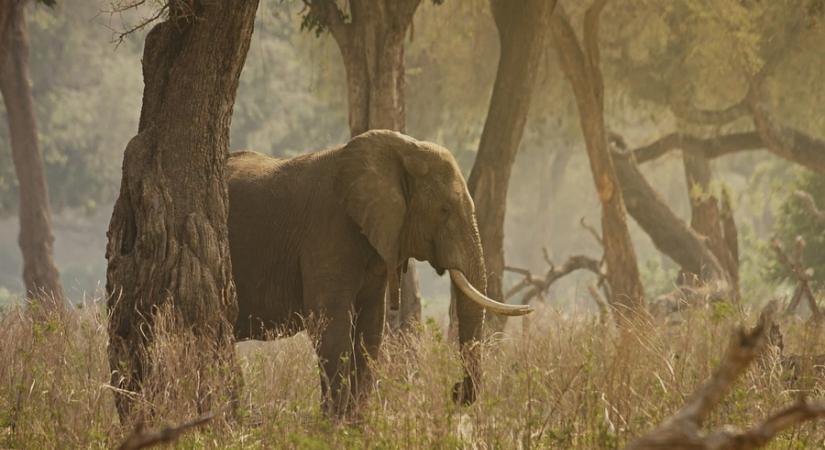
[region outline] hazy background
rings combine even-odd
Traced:
[[[106,228],[118,190],[123,149],[136,131],[143,90],[140,59],[146,30],[137,31],[116,44],[118,32],[136,22],[142,13],[111,15],[106,0],[61,1],[55,10],[33,7],[28,16],[31,44],[31,72],[39,130],[54,214],[55,256],[67,294],[75,301],[100,295],[105,279]],[[348,138],[345,80],[340,56],[331,36],[300,31],[300,2],[263,1],[258,11],[256,28],[240,84],[232,122],[231,149],[252,149],[275,155],[290,156],[345,142]],[[512,179],[507,210],[505,247],[508,264],[544,273],[543,246],[557,263],[578,252],[599,258],[601,250],[579,223],[580,217],[599,228],[599,211],[570,88],[557,66],[555,51],[549,45]],[[440,7],[422,1],[406,50],[407,88],[407,133],[419,139],[435,141],[451,149],[468,175],[486,114],[497,63],[498,39],[486,2],[450,0]],[[667,109],[644,97],[655,97],[658,84],[633,82],[634,63],[641,67],[661,57],[674,38],[662,35],[656,21],[668,11],[639,16],[627,15],[619,25],[605,23],[603,34],[607,127],[623,135],[631,147],[648,143],[680,126]],[[742,249],[742,287],[745,295],[774,288],[761,281],[760,272],[766,255],[765,242],[772,232],[776,214],[798,173],[791,165],[761,150],[713,160],[714,176],[731,189]],[[0,303],[12,301],[22,292],[21,259],[17,244],[16,183],[8,149],[8,135],[4,111],[0,131]],[[678,151],[642,167],[644,174],[679,216],[689,220],[688,194]],[[646,289],[650,298],[671,288],[677,266],[654,249],[648,237],[629,219]],[[419,272],[426,312],[446,310],[447,281],[422,264]],[[566,278],[553,288],[552,302],[560,305],[581,304],[589,308],[586,286],[593,276],[584,274]],[[786,119],[804,118],[803,129],[822,139],[823,100],[812,94],[803,96],[811,103],[795,104]],[[732,91],[710,58],[695,67],[686,63],[683,71],[717,77],[713,88],[702,92],[723,104]],[[812,93],[825,92],[821,83],[804,86]],[[678,77],[667,80],[671,89],[680,89]],[[808,58],[806,65],[820,64]]]

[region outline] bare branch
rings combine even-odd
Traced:
[[[164,2],[161,6],[157,8],[148,16],[141,19],[137,24],[126,26],[125,29],[117,30],[111,29],[116,35],[114,42],[119,45],[130,35],[146,28],[166,15],[170,13],[170,2]],[[105,12],[111,16],[132,10],[136,10],[148,4],[148,0],[116,0],[111,3],[111,9]],[[175,17],[182,17],[192,15],[191,10],[185,14],[182,12]]]
[[[780,242],[776,239],[772,240],[771,247],[775,252],[780,263],[785,266],[794,278],[796,278],[797,285],[792,298],[786,310],[786,314],[792,313],[797,307],[802,298],[805,298],[811,311],[811,319],[816,323],[822,322],[823,314],[818,306],[813,292],[810,287],[810,282],[813,275],[811,269],[805,269],[803,264],[802,257],[803,250],[806,244],[803,238],[799,235],[795,241],[795,251],[794,258],[789,257]]]
[[[580,219],[580,225],[593,236],[596,242],[603,248],[603,238],[595,228],[587,223],[585,218],[583,215]]]
[[[135,450],[149,447],[163,443],[170,443],[175,441],[183,434],[207,423],[216,417],[217,413],[209,413],[193,420],[174,427],[166,427],[156,430],[144,430],[142,424],[139,424],[133,432],[118,448],[118,450]]]
[[[604,276],[601,271],[601,263],[595,259],[582,255],[573,255],[563,265],[558,268],[551,263],[550,268],[543,278],[532,275],[530,271],[525,269],[510,267],[505,267],[505,270],[524,275],[524,279],[507,292],[505,299],[511,298],[527,287],[533,286],[521,299],[521,304],[526,304],[535,297],[544,295],[549,288],[557,281],[561,278],[577,270],[583,269],[593,272],[601,278]]]

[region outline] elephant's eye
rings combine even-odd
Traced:
[[[440,212],[443,218],[449,215],[451,211],[451,209],[448,204],[447,206],[446,204],[440,207]]]

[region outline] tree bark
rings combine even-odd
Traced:
[[[626,314],[633,315],[643,310],[645,305],[644,292],[639,273],[636,257],[627,226],[625,208],[622,192],[608,148],[607,135],[604,120],[603,91],[603,81],[599,64],[598,33],[599,16],[607,0],[597,0],[585,13],[582,44],[578,40],[563,10],[558,9],[551,22],[551,27],[555,46],[563,72],[573,88],[579,113],[580,122],[594,180],[602,210],[602,231],[608,282],[611,289],[610,303],[619,311],[618,318]]]
[[[25,16],[25,0],[6,0],[0,8],[0,63],[0,87],[6,108],[10,132],[11,150],[19,187],[19,205],[20,227],[19,242],[23,259],[23,277],[27,295],[50,308],[55,307],[62,308],[65,300],[58,272],[53,260],[53,241],[50,206],[42,158],[39,146],[28,67],[29,46]]]
[[[342,12],[332,0],[306,0],[313,14],[329,29],[339,47],[346,71],[349,112],[349,126],[352,137],[372,129],[389,129],[405,133],[405,87],[404,38],[421,0],[381,0],[377,1],[353,0],[349,1],[351,20],[345,23]],[[392,330],[407,329],[421,317],[420,297],[414,261],[408,261],[401,287],[400,310],[388,309],[389,325]]]
[[[216,1],[197,0],[185,4],[170,0],[169,19],[157,25],[147,34],[142,62],[145,87],[138,133],[125,148],[120,195],[115,205],[108,233],[107,260],[107,285],[109,313],[109,360],[112,371],[112,386],[129,391],[139,391],[152,372],[151,347],[157,311],[171,310],[176,331],[190,333],[204,346],[198,354],[197,375],[204,385],[213,374],[226,373],[230,380],[199,387],[197,405],[203,412],[217,406],[218,402],[233,399],[240,374],[234,358],[232,326],[238,313],[229,253],[227,226],[228,202],[225,172],[231,116],[238,82],[253,30],[258,0]],[[129,415],[132,404],[127,395],[115,396],[122,419]]]
[[[712,191],[710,162],[702,152],[683,152],[683,158],[686,180],[691,208],[691,228],[706,238],[705,243],[724,269],[730,282],[729,288],[734,300],[738,300],[738,261],[734,259],[725,231],[731,234],[731,229],[725,230],[722,225],[730,226],[730,220],[723,224],[718,200]],[[728,219],[732,219],[732,215],[728,215]],[[733,240],[737,239],[734,232]],[[698,272],[693,274],[695,276],[699,276]]]
[[[468,188],[475,202],[477,219],[483,247],[487,273],[487,296],[503,302],[502,278],[505,265],[503,245],[507,193],[512,167],[522,138],[544,46],[547,24],[555,6],[556,1],[538,0],[528,0],[512,3],[501,0],[491,0],[491,8],[499,34],[500,56],[488,112],[483,129],[476,158],[468,180]],[[490,318],[490,326],[495,329],[503,327],[504,321]]]

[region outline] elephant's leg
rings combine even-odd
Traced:
[[[359,403],[365,399],[373,384],[373,380],[369,362],[377,358],[383,337],[385,314],[385,278],[380,275],[367,278],[357,300],[358,313],[356,318],[354,339],[355,349],[355,372],[353,382],[355,396]]]
[[[304,297],[310,311],[317,317],[318,323],[309,324],[309,330],[315,343],[320,371],[322,401],[325,412],[330,415],[340,417],[344,416],[352,406],[351,380],[354,369],[353,352],[355,347],[353,342],[356,296],[361,286],[361,279],[354,280],[338,274],[318,273],[318,277],[307,277],[304,281]]]

